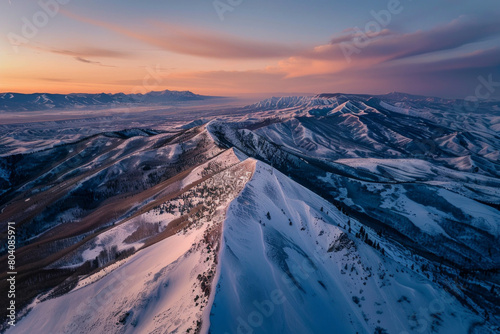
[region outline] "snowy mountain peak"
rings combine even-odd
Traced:
[[[298,108],[296,107],[308,108],[320,106],[326,106],[337,105],[338,103],[336,98],[324,98],[317,96],[312,97],[304,96],[290,96],[288,97],[273,97],[259,102],[249,106],[247,108],[266,110],[277,109]]]

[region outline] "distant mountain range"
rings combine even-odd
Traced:
[[[38,93],[29,94],[13,93],[0,93],[0,111],[30,111],[65,108],[111,107],[132,104],[136,105],[145,104],[163,104],[168,103],[208,99],[214,97],[195,94],[189,91],[175,91],[165,90],[163,91],[154,91],[144,94],[123,94],[125,93],[109,94],[104,93],[96,94],[77,93],[67,94],[60,94]]]
[[[500,110],[500,100],[496,99],[480,100],[475,104],[468,103],[461,99],[452,99],[415,95],[398,92],[391,92],[391,93],[380,95],[358,94],[330,93],[319,94],[315,96],[284,96],[268,98],[246,107],[249,109],[256,109],[260,111],[269,110],[274,110],[278,108],[299,108],[307,114],[318,110],[318,108],[322,110],[332,110],[338,105],[338,101],[360,101],[370,101],[370,103],[389,102],[408,111],[412,109],[420,110],[423,106],[440,110],[453,110],[457,112],[472,113],[477,113],[481,114],[485,112],[497,114]]]

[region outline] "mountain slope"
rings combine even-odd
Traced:
[[[102,332],[108,331],[128,333],[181,332],[199,332],[208,307],[212,281],[215,274],[221,229],[226,207],[251,176],[255,165],[254,161],[248,159],[205,180],[194,170],[185,181],[182,195],[163,202],[151,209],[99,235],[99,239],[82,246],[72,255],[52,265],[59,268],[69,264],[75,266],[74,258],[92,259],[89,253],[98,255],[108,250],[125,245],[139,249],[136,253],[125,259],[112,262],[99,271],[80,278],[71,291],[59,297],[53,290],[52,299],[39,298],[31,305],[33,309],[18,325],[7,332],[18,333],[37,331],[49,333]],[[231,151],[211,162],[230,160],[238,161]],[[184,213],[180,210],[187,205],[194,208]],[[155,230],[158,224],[160,230],[147,235],[147,231]],[[217,202],[211,197],[217,192]]]
[[[10,333],[23,333],[35,329],[47,333],[67,333],[97,331],[137,333],[198,331],[209,326],[210,332],[219,333],[255,330],[261,333],[291,332],[312,333],[329,333],[333,324],[340,332],[389,332],[405,330],[410,333],[431,330],[438,333],[465,332],[480,319],[465,308],[451,295],[446,293],[429,279],[409,269],[413,262],[398,249],[387,245],[368,229],[366,235],[374,242],[382,242],[383,252],[354,237],[362,225],[340,213],[335,207],[265,164],[250,159],[236,165],[220,177],[214,176],[213,180],[219,190],[235,183],[228,175],[242,179],[243,192],[227,208],[228,202],[219,202],[213,216],[195,220],[182,231],[139,251],[126,259],[115,262],[96,273],[82,278],[69,293],[47,300],[40,298],[32,305],[33,309]],[[149,211],[138,217],[151,224],[154,211]],[[173,223],[159,215],[158,219],[168,226]],[[349,223],[352,233],[345,231]],[[252,180],[247,183],[248,177],[253,173]]]
[[[362,225],[342,214],[332,205],[263,163],[258,163],[254,176],[237,199],[229,207],[223,234],[224,240],[220,258],[220,277],[211,316],[211,333],[247,333],[253,331],[260,333],[331,333],[333,328],[340,333],[385,333],[408,332],[465,333],[472,324],[480,319],[465,308],[453,297],[423,275],[409,269],[412,263],[398,249],[387,245],[372,231],[367,232],[371,240],[381,243],[387,256],[354,236]],[[349,223],[352,233],[345,230]]]

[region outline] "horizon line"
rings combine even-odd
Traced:
[[[102,92],[96,93],[82,92],[60,93],[41,92],[25,93],[12,91],[0,92],[1,95],[7,94],[30,95],[42,94],[61,95],[80,95],[78,94],[87,95],[116,95],[121,94],[129,96],[136,95],[145,95],[157,92],[159,93],[164,92],[184,92],[203,97],[220,98],[235,98],[249,96],[258,96],[287,97],[301,97],[329,95],[358,95],[379,96],[383,96],[393,94],[401,94],[420,97],[454,100],[464,100],[464,98],[434,96],[410,93],[398,91],[392,91],[380,94],[366,93],[325,92],[319,93],[296,93],[274,92],[241,93],[234,95],[213,95],[199,94],[189,90],[181,90],[165,89],[163,90],[152,90],[145,93],[126,93],[122,91],[114,93],[110,92]],[[500,98],[491,98],[491,100],[497,100]]]

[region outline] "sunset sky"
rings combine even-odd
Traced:
[[[163,89],[188,90],[201,94],[220,95],[267,94],[302,94],[327,92],[380,93],[395,91],[446,97],[464,97],[473,94],[480,81],[478,77],[500,82],[500,4],[498,0],[376,0],[220,0],[167,0],[163,1],[97,0],[40,0],[0,0],[0,92],[38,92],[64,93],[77,92],[138,92]],[[495,87],[493,95],[500,96],[500,87]]]

